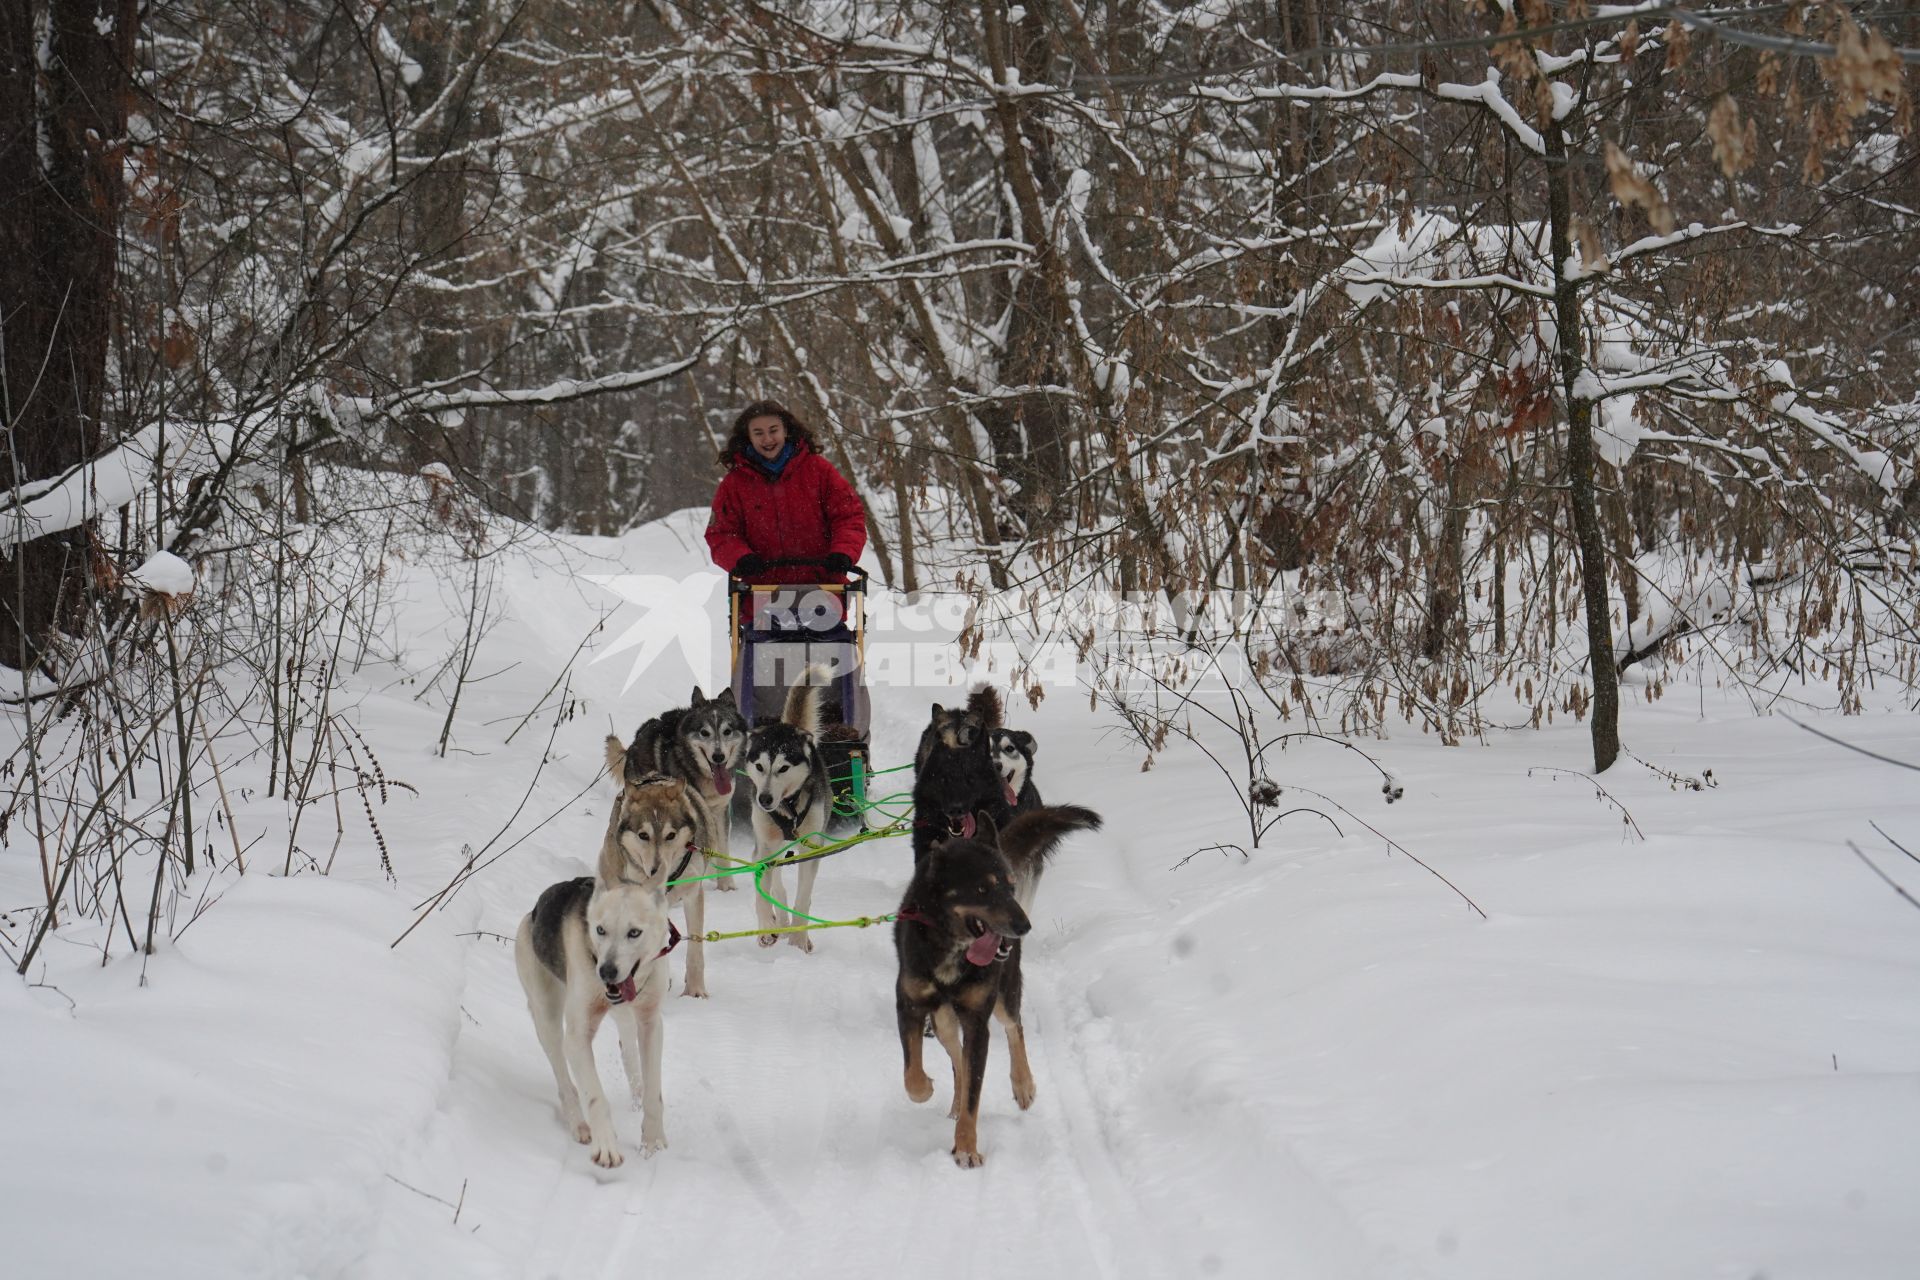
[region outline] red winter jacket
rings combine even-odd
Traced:
[[[794,453],[778,476],[772,476],[738,450],[714,497],[706,537],[712,561],[730,573],[739,559],[751,552],[769,560],[821,556],[840,551],[857,563],[866,543],[864,508],[854,489],[829,461],[796,440]],[[777,566],[755,575],[757,582],[844,582],[844,577],[815,566]]]

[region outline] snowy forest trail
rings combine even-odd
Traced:
[[[1027,1026],[1039,1097],[1025,1114],[1013,1104],[1004,1036],[994,1035],[980,1125],[985,1167],[963,1171],[951,1161],[950,1076],[938,1045],[928,1044],[935,1097],[917,1107],[905,1097],[892,1002],[894,960],[889,926],[816,931],[813,953],[743,938],[707,944],[709,999],[681,997],[684,952],[671,956],[663,1064],[668,1149],[646,1160],[614,1038],[603,1029],[595,1053],[627,1160],[611,1172],[595,1168],[561,1127],[551,1077],[536,1045],[507,939],[547,883],[591,870],[612,794],[599,769],[597,716],[561,726],[524,812],[509,824],[520,797],[499,755],[449,758],[442,781],[404,820],[423,842],[456,830],[467,840],[507,823],[518,834],[553,812],[537,835],[463,886],[452,910],[422,927],[468,935],[459,1034],[439,1108],[388,1175],[376,1237],[356,1273],[374,1280],[442,1269],[498,1277],[766,1273],[822,1277],[891,1269],[931,1275],[1184,1276],[1202,1266],[1154,1227],[1167,1206],[1141,1200],[1168,1153],[1134,1143],[1123,1099],[1134,1072],[1090,1008],[1068,921],[1106,900],[1123,904],[1116,916],[1158,938],[1150,905],[1104,834],[1070,841],[1042,892],[1027,949]],[[605,602],[532,568],[507,575],[508,620],[489,640],[491,653],[521,665],[470,690],[463,713],[483,723],[530,705]],[[881,914],[897,906],[911,868],[907,839],[868,841],[824,862],[816,885],[815,914],[836,920]],[[575,682],[618,734],[686,696],[677,678],[619,687],[626,660],[577,667]],[[881,768],[909,761],[929,707],[924,690],[875,690],[874,759]],[[1087,726],[1064,714],[1057,732],[1024,717],[1057,754],[1047,794],[1106,808],[1104,790],[1072,776]],[[668,566],[689,559],[689,529],[654,525],[617,545],[623,563]],[[707,894],[707,929],[730,932],[755,926],[752,887]],[[1196,1207],[1222,1193],[1203,1179],[1181,1194]],[[911,772],[889,774],[880,793],[909,791]],[[733,851],[750,853],[750,828],[736,818]]]
[[[615,1171],[598,1171],[561,1129],[550,1077],[536,1047],[505,940],[540,887],[592,852],[606,799],[596,790],[569,811],[555,851],[476,881],[461,1032],[441,1109],[387,1190],[380,1238],[361,1272],[370,1278],[418,1273],[426,1237],[447,1241],[469,1273],[508,1276],[616,1276],[664,1267],[697,1275],[766,1272],[823,1276],[889,1270],[958,1275],[1186,1276],[1205,1260],[1176,1257],[1136,1188],[1160,1181],[1161,1156],[1140,1145],[1137,1159],[1117,1158],[1110,1131],[1127,1123],[1118,1064],[1085,995],[1086,976],[1055,926],[1084,900],[1109,895],[1150,919],[1120,860],[1101,859],[1097,840],[1081,838],[1061,856],[1070,865],[1044,887],[1028,958],[1028,1025],[1039,1098],[1025,1114],[1012,1102],[1004,1037],[993,1040],[980,1128],[986,1167],[962,1171],[951,1162],[950,1075],[938,1047],[928,1044],[936,1095],[917,1107],[905,1097],[892,1007],[893,955],[888,927],[818,931],[813,954],[743,938],[708,945],[710,999],[680,997],[683,956],[674,954],[664,1057],[668,1150],[643,1160],[635,1147],[639,1126],[611,1034],[595,1045],[627,1161]],[[897,905],[911,856],[903,838],[858,845],[822,867],[815,910],[834,919],[879,913]],[[911,708],[884,706],[876,744],[881,763],[911,756]],[[750,891],[708,895],[708,928],[730,930],[753,926]],[[1200,1180],[1189,1194],[1218,1208],[1248,1192]],[[431,1196],[461,1204],[458,1224]],[[1164,1153],[1183,1165],[1207,1152]],[[1060,774],[1060,795],[1074,794],[1070,777]],[[738,823],[735,851],[751,843]]]
[[[812,954],[740,940],[709,945],[709,1001],[672,997],[666,1012],[667,1151],[644,1161],[612,1037],[597,1050],[628,1162],[601,1172],[563,1132],[504,939],[544,883],[586,869],[609,803],[582,728],[539,785],[542,804],[589,789],[535,841],[471,883],[444,929],[468,934],[459,1036],[438,1110],[388,1175],[375,1241],[351,1275],[622,1276],[663,1268],[691,1274],[1182,1277],[1211,1275],[1519,1280],[1565,1261],[1569,1230],[1589,1256],[1568,1275],[1694,1276],[1818,1250],[1839,1275],[1879,1279],[1915,1236],[1896,1204],[1877,1194],[1912,1163],[1880,1112],[1908,1113],[1920,1028],[1908,998],[1920,937],[1900,902],[1837,855],[1832,834],[1862,813],[1911,824],[1920,812],[1886,791],[1884,775],[1778,721],[1724,726],[1643,710],[1641,742],[1683,771],[1710,765],[1741,789],[1690,793],[1650,770],[1608,777],[1610,803],[1538,763],[1582,750],[1577,733],[1502,741],[1466,752],[1412,739],[1379,747],[1406,783],[1406,803],[1368,817],[1452,874],[1494,910],[1484,922],[1432,877],[1361,829],[1302,824],[1244,858],[1212,843],[1241,838],[1202,762],[1167,760],[1143,774],[1136,750],[1062,699],[1012,716],[1039,737],[1046,798],[1097,808],[1106,828],[1068,842],[1042,885],[1027,948],[1027,1023],[1039,1097],[1025,1114],[1013,1105],[1003,1038],[990,1054],[978,1171],[952,1165],[948,1072],[933,1049],[934,1099],[917,1107],[905,1098],[891,1000],[893,953],[885,928],[824,930]],[[832,919],[890,911],[908,877],[905,841],[849,849],[822,867],[815,902]],[[875,755],[881,765],[910,759],[928,695],[884,692],[876,700]],[[1347,753],[1289,753],[1289,786],[1362,800]],[[510,805],[496,761],[440,793],[476,829],[482,811]],[[1847,726],[1884,755],[1911,753],[1911,724],[1892,716]],[[751,892],[709,895],[708,928],[751,927]],[[1625,1228],[1692,1194],[1702,1216],[1667,1223],[1650,1243]],[[1799,1219],[1754,1214],[1775,1201],[1808,1206]],[[1857,1244],[1833,1245],[1842,1220],[1862,1230]],[[1623,828],[1617,803],[1629,807],[1647,835]]]

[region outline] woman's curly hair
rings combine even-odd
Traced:
[[[746,456],[751,449],[748,432],[749,423],[760,417],[777,416],[785,424],[787,441],[803,443],[814,453],[819,451],[811,430],[780,402],[768,399],[753,402],[746,406],[735,419],[731,433],[718,458],[721,467],[730,467],[738,457]]]

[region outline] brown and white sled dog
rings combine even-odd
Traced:
[[[707,810],[707,824],[714,842],[706,846],[723,854],[729,852],[734,784],[749,732],[748,723],[736,706],[730,688],[709,699],[696,686],[688,706],[672,709],[643,722],[625,749],[624,767],[615,774],[633,780],[656,773],[681,780]],[[709,882],[714,889],[727,892],[735,887],[731,876]],[[711,864],[705,869],[716,871],[723,868]]]
[[[749,785],[756,860],[764,860],[802,836],[825,831],[831,800],[830,777],[818,746],[824,696],[830,691],[830,681],[823,669],[810,667],[788,692],[780,721],[754,729],[747,744],[743,768]],[[819,860],[811,858],[798,864],[795,898],[786,899],[780,867],[770,867],[763,873],[765,893],[790,904],[801,917],[809,912]],[[774,907],[763,895],[756,895],[759,928],[766,929],[801,923],[798,918]],[[806,953],[813,950],[810,932],[787,933],[788,941]],[[762,935],[760,945],[771,946],[778,940],[777,935]]]
[[[683,878],[701,876],[706,865],[699,851],[713,847],[706,808],[681,780],[659,774],[627,775],[622,768],[626,749],[611,734],[604,740],[608,765],[621,785],[595,870],[603,881],[660,885],[668,905],[685,907],[687,951],[683,996],[706,998],[704,963],[704,880]]]
[[[1100,816],[1076,805],[1035,808],[997,831],[991,816],[981,816],[973,837],[940,836],[917,866],[895,921],[897,1023],[905,1060],[904,1086],[910,1101],[925,1102],[934,1088],[923,1066],[923,1025],[928,1018],[953,1067],[954,1160],[963,1168],[983,1164],[976,1135],[992,1017],[1001,1023],[1008,1041],[1014,1101],[1024,1111],[1036,1097],[1021,1018],[1021,941],[1032,927],[1020,900],[1023,886],[1029,894],[1045,861],[1068,833],[1099,828]]]
[[[593,1163],[610,1169],[623,1163],[610,1108],[595,1065],[592,1038],[610,1012],[617,1029],[632,1098],[643,1110],[641,1153],[649,1156],[667,1145],[661,1077],[663,1034],[660,1008],[667,986],[665,955],[672,945],[672,929],[663,895],[657,885],[614,883],[583,877],[550,885],[520,924],[515,943],[516,965],[540,1043],[553,1070],[564,1124],[578,1141],[589,1146]]]

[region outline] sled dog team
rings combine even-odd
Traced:
[[[817,745],[831,700],[811,673],[788,691],[780,721],[751,730],[727,691],[709,700],[696,688],[691,704],[646,721],[628,744],[606,739],[607,760],[619,790],[593,875],[549,886],[519,926],[514,954],[538,1038],[553,1070],[564,1125],[603,1168],[623,1162],[591,1046],[600,1023],[611,1013],[633,1098],[643,1111],[641,1151],[648,1156],[667,1145],[660,1075],[668,954],[683,940],[668,911],[682,905],[687,921],[684,995],[706,997],[704,888],[731,890],[732,878],[692,879],[716,870],[703,851],[727,851],[735,774],[749,784],[755,861],[826,825],[832,789]],[[1078,806],[1044,806],[1033,781],[1034,738],[1003,726],[1000,696],[981,685],[960,709],[935,705],[915,757],[913,872],[893,924],[897,965],[895,1002],[908,1098],[924,1103],[934,1090],[922,1060],[925,1028],[938,1040],[953,1066],[953,1158],[962,1167],[978,1167],[977,1125],[992,1020],[999,1021],[1007,1039],[1014,1099],[1024,1111],[1036,1097],[1021,1021],[1021,944],[1046,860],[1069,833],[1099,828],[1100,815]],[[794,907],[794,917],[755,895],[760,929],[781,929],[809,913],[818,858],[798,863],[795,897],[788,899],[777,866],[763,872],[767,894]],[[804,953],[813,950],[809,932],[783,935]],[[782,935],[766,932],[758,943],[772,947]]]

